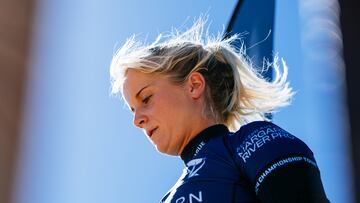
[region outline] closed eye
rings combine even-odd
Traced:
[[[152,95],[145,97],[142,101],[142,103],[147,104],[152,96]]]

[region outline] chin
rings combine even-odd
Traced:
[[[171,151],[168,149],[157,145],[155,146],[157,150],[157,151],[163,154],[173,156],[178,156],[178,153],[176,152]]]

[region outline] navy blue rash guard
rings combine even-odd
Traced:
[[[209,203],[260,202],[329,202],[326,197],[320,177],[320,173],[317,166],[312,152],[304,142],[272,123],[264,121],[256,121],[243,126],[235,133],[230,132],[225,125],[214,125],[204,130],[189,143],[182,152],[181,157],[186,166],[179,180],[163,198],[161,203],[192,203],[203,202]]]

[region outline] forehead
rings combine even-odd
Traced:
[[[155,81],[159,79],[159,76],[154,74],[144,73],[134,70],[128,70],[126,74],[123,86],[123,95],[128,102],[130,98],[136,97],[135,96],[138,92],[140,90],[146,86],[147,86],[154,83]]]

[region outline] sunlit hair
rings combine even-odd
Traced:
[[[282,65],[283,69],[282,74],[278,63],[278,58],[276,55],[271,64],[267,63],[260,69],[256,69],[246,55],[244,47],[239,50],[235,48],[232,44],[235,40],[239,40],[239,35],[233,35],[224,39],[222,32],[215,36],[209,35],[205,27],[205,21],[201,19],[196,21],[192,27],[182,33],[176,30],[165,36],[159,35],[153,44],[147,44],[137,41],[134,36],[128,39],[122,47],[117,51],[112,60],[110,71],[112,86],[112,93],[116,94],[122,91],[123,84],[127,71],[131,69],[150,74],[159,74],[168,76],[173,83],[181,85],[186,80],[190,73],[197,71],[204,76],[206,83],[205,107],[207,116],[212,116],[217,122],[226,124],[232,130],[237,130],[240,126],[255,120],[267,120],[265,114],[273,112],[278,108],[288,105],[292,97],[293,93],[286,80],[287,76],[287,68],[285,63],[282,59]],[[262,77],[260,72],[271,67],[274,71],[274,76],[271,82]]]

